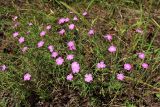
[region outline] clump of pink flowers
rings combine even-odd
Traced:
[[[145,69],[146,69],[150,66],[146,63],[142,63],[142,67]]]
[[[69,50],[76,50],[76,49],[74,41],[70,41],[67,43]]]
[[[28,73],[26,73],[23,78],[24,81],[28,81],[31,80],[31,75]]]
[[[52,53],[51,57],[54,58],[56,58],[58,56],[58,52],[52,52]]]
[[[0,69],[1,71],[5,71],[7,69],[6,65],[2,65],[1,67],[0,65]]]
[[[44,45],[44,41],[39,41],[41,42],[38,42],[37,46],[38,44],[38,48],[42,47]]]
[[[108,34],[107,33],[104,37],[106,40],[111,41],[112,39],[112,35]]]
[[[17,37],[19,34],[19,32],[14,32],[13,35],[13,37]]]
[[[100,69],[104,69],[106,67],[106,63],[105,65],[104,61],[101,61],[101,62],[97,64],[97,68]]]
[[[53,45],[49,45],[48,48],[48,49],[51,53],[55,50],[54,49]]]
[[[131,64],[127,63],[125,64],[124,65],[124,69],[130,71],[132,67]]]
[[[73,54],[69,54],[69,56],[68,54],[66,59],[68,60],[72,60],[74,57],[74,55]]]
[[[145,58],[145,54],[142,52],[140,53],[138,53],[138,57],[141,59],[144,59]]]
[[[71,65],[72,72],[74,73],[78,73],[80,70],[80,66],[78,62],[73,62]]]
[[[65,22],[69,22],[71,20],[69,18],[65,18]]]
[[[117,74],[117,79],[121,81],[124,80],[125,77],[124,74],[120,73],[121,74]]]
[[[88,14],[86,11],[85,12],[84,11],[82,15],[85,16]]]
[[[19,41],[20,45],[21,44],[25,41],[25,38],[24,37],[20,37],[18,41]]]
[[[116,52],[116,47],[112,45],[112,47],[111,45],[108,49],[108,51],[112,53]]]
[[[62,29],[58,32],[60,35],[64,35],[65,33],[65,31],[66,30]]]
[[[27,45],[26,47],[24,47],[22,48],[22,52],[26,52],[28,49]]]
[[[92,29],[90,29],[88,33],[89,37],[90,36],[94,35],[94,30]]]
[[[81,69],[81,67],[79,63],[73,60],[76,54],[67,54],[64,59],[62,56],[58,55],[59,53],[55,51],[53,45],[48,45],[50,46],[46,47],[50,52],[50,57],[54,58],[56,65],[60,65],[64,64],[67,59],[69,64],[70,63],[72,64],[68,65],[71,67],[71,72],[65,76],[66,80],[71,81],[73,80],[74,76],[76,76],[76,73],[79,73]],[[65,18],[61,18],[58,20],[58,24],[61,25],[65,24],[66,22],[66,25],[62,26],[61,27],[57,32],[57,34],[61,35],[65,35],[67,37],[66,40],[68,40],[68,38],[72,38],[72,40],[67,43],[66,42],[66,47],[70,50],[76,50],[76,41],[71,41],[74,40],[72,37],[68,37],[71,35],[74,36],[76,35],[75,32],[70,34],[67,33],[71,31],[70,30],[74,31],[74,29],[76,29],[78,30],[76,25],[75,22],[78,21],[78,17],[74,15],[73,19],[68,18],[70,17]],[[43,41],[44,39],[43,37],[47,34],[52,27],[51,25],[46,25],[44,29],[40,31],[38,35],[43,38],[43,40],[38,42],[37,45],[38,48],[44,46],[45,42]],[[112,44],[111,43],[113,37],[111,34],[107,34],[103,36],[105,40],[109,41],[111,45],[108,47],[107,47],[109,52],[114,55],[116,52],[118,48]],[[86,73],[83,78],[85,82],[90,83],[93,81],[94,75],[93,73]],[[18,40],[19,44],[21,44],[26,41],[24,37],[19,36],[19,32],[15,32],[12,34],[10,34]],[[91,37],[90,40],[96,33],[96,29],[93,28],[95,27],[91,27],[87,30],[86,34]],[[97,63],[95,68],[96,68],[99,70],[105,69],[106,67],[106,65],[104,61],[103,60]],[[119,73],[115,75],[115,78],[120,81],[123,81],[126,77],[123,73]],[[124,70],[131,71],[133,66],[132,67],[132,63],[126,63],[123,65]],[[27,73],[25,73],[22,77],[24,81],[28,81],[31,80],[31,74]],[[146,69],[150,68],[149,67],[149,64],[144,62],[142,63],[141,64],[141,68]],[[145,53],[141,52],[139,53],[137,53],[138,58],[143,59],[145,59]],[[16,15],[13,19],[15,26],[18,26],[19,24],[20,23],[16,21],[18,17]],[[7,69],[6,65],[2,65],[0,68],[1,71],[5,71]],[[26,52],[28,48],[26,45],[25,47],[21,48],[21,50],[22,52]],[[142,30],[138,28],[136,31],[137,32],[141,34],[143,34],[143,30]],[[88,14],[86,10],[85,12],[81,13],[83,16],[87,16]],[[28,23],[29,26],[28,27],[33,25],[32,23]],[[71,23],[70,21],[71,20],[75,23]],[[30,34],[30,32],[27,32],[27,34]],[[72,52],[76,52],[74,51],[69,51]],[[66,27],[67,25],[67,29]],[[32,31],[31,29],[30,31]]]
[[[42,37],[46,35],[46,31],[42,31],[41,33],[40,31],[40,36]]]
[[[85,80],[84,78],[85,82],[92,82],[93,81],[93,77],[92,74],[85,74]]]
[[[73,76],[74,75],[71,74],[67,75],[66,79],[69,81],[72,81],[73,80]]]
[[[49,30],[53,27],[50,25],[49,25],[45,28],[48,30]]]
[[[64,59],[62,57],[58,57],[56,60],[56,64],[58,65],[62,65],[64,63]]]
[[[78,20],[77,16],[74,16],[73,20],[75,21],[79,21]]]
[[[74,24],[70,24],[69,27],[70,30],[72,30],[76,27],[75,26]]]
[[[61,18],[58,20],[58,24],[64,24],[66,20],[65,18]]]

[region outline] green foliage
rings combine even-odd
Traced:
[[[125,106],[126,107],[136,107],[136,106],[127,100],[126,100],[124,104]]]
[[[156,96],[160,101],[160,93],[157,93]]]
[[[159,70],[160,51],[156,41],[159,43],[158,37],[160,24],[155,19],[151,18],[150,13],[151,10],[147,11],[146,7],[150,7],[149,10],[154,4],[154,0],[152,4],[145,5],[142,1],[134,0],[75,0],[77,1],[69,0],[62,1],[56,0],[42,0],[31,3],[26,2],[21,4],[13,1],[14,4],[0,7],[0,12],[2,19],[0,22],[0,31],[5,33],[0,35],[0,65],[4,64],[7,65],[7,71],[3,72],[0,72],[0,95],[0,106],[6,107],[10,104],[18,107],[31,105],[31,97],[36,100],[35,105],[39,102],[46,102],[53,103],[57,99],[62,99],[64,98],[67,103],[68,99],[73,99],[69,102],[77,104],[83,99],[87,99],[90,105],[94,107],[110,105],[123,105],[124,99],[128,99],[124,104],[127,107],[134,107],[139,104],[138,99],[143,103],[148,103],[142,98],[144,93],[145,94],[151,89],[159,90],[159,84],[156,78],[160,75]],[[66,77],[71,71],[71,64],[72,62],[65,60],[65,63],[61,66],[56,65],[55,59],[51,58],[51,54],[48,52],[47,48],[50,44],[54,45],[55,50],[59,52],[59,55],[65,58],[69,54],[74,54],[75,56],[74,61],[79,62],[81,68],[80,73],[74,75],[74,81],[67,81]],[[57,24],[57,20],[61,17],[70,17],[70,23],[76,24],[76,30],[72,31],[68,31],[68,24],[62,26]],[[25,37],[25,44],[19,44],[17,40],[19,38],[12,38],[12,32],[18,31],[20,35]],[[66,44],[69,40],[75,40],[77,51],[69,51]],[[39,34],[48,24],[52,24],[52,29],[48,31],[46,37],[40,37]],[[89,73],[93,74],[93,82],[87,84],[84,80],[84,74]],[[95,65],[102,60],[108,65],[104,70],[98,70]],[[123,70],[123,63],[132,63],[133,68],[131,72]],[[114,55],[108,52],[108,47],[113,44],[117,47],[117,51]],[[16,28],[13,27],[15,23],[11,20],[16,14],[18,17],[18,22],[20,22],[20,26]],[[116,75],[118,73],[124,73],[127,78],[123,81],[117,80]],[[102,37],[106,34],[113,34],[113,38],[112,42],[108,42]],[[23,81],[23,77],[26,72],[30,73],[32,76],[31,81]],[[145,52],[146,58],[143,60],[138,59],[136,53],[138,52]],[[93,27],[97,33],[92,37],[88,37],[88,32]],[[41,48],[37,48],[37,44],[40,40],[45,40],[45,45]],[[66,29],[66,35],[60,36],[57,32],[62,28]],[[145,62],[149,63],[149,70],[142,69],[141,64]],[[135,96],[140,93],[139,97],[132,102],[130,95],[132,91]],[[141,28],[144,32],[144,34],[135,33],[136,28]],[[20,50],[25,46],[30,47],[25,54]],[[75,14],[78,16],[79,20],[78,22],[71,21]],[[87,9],[89,16],[85,17],[81,14]],[[160,100],[160,94],[157,92],[156,97]],[[33,23],[33,26],[28,26],[29,21]],[[75,96],[79,98],[77,102],[74,98]],[[26,34],[27,31],[31,31],[29,35]],[[75,91],[73,97],[71,91]],[[73,10],[74,14],[68,12]],[[154,93],[150,93],[152,97]]]

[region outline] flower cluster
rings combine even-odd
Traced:
[[[52,59],[55,60],[55,64],[59,67],[59,66],[64,64],[65,62],[69,62],[70,64],[71,71],[66,77],[66,78],[68,81],[72,81],[77,74],[80,73],[81,67],[79,62],[75,61],[75,55],[70,53],[65,56],[65,57],[60,56],[61,52],[56,51],[56,50],[52,44],[49,44],[47,48],[47,49],[49,52]],[[71,19],[67,17],[65,19],[64,17],[59,19],[58,22],[58,26],[60,26],[60,28],[57,33],[58,34],[62,36],[67,36],[67,32],[70,31],[72,32],[78,29],[78,25],[77,27],[75,23],[76,22],[80,19],[76,16],[75,16]],[[44,47],[46,48],[45,45],[47,44],[44,39],[47,35],[49,31],[50,30],[52,29],[52,25],[48,24],[39,32],[38,33],[40,39],[41,39],[37,44],[37,48],[40,49]],[[107,47],[109,54],[110,52],[113,56],[116,53],[118,48],[116,46],[113,41],[114,36],[111,34],[106,34],[102,37],[107,41],[104,41],[109,43],[109,47]],[[66,45],[67,49],[68,47],[69,52],[75,52],[77,44],[76,46],[77,41],[75,40],[69,40]],[[12,34],[14,38],[18,39],[19,44],[25,44],[24,42],[26,41],[25,37],[19,35],[22,35],[18,32],[15,32]],[[84,81],[88,83],[90,83],[93,81],[93,77],[92,73],[86,73],[84,76]],[[101,70],[106,69],[106,65],[104,60],[101,60],[100,62],[96,64],[96,66],[97,70]],[[89,38],[91,38],[96,36],[96,30],[92,29],[94,28],[92,27],[87,31],[88,37]],[[125,63],[123,66],[123,69],[127,71],[131,71],[133,66],[129,63]],[[123,81],[125,78],[125,77],[124,73],[117,73],[116,76],[117,80]],[[24,82],[25,81],[27,81],[31,80],[31,74],[29,73],[25,73],[23,77]],[[145,54],[142,52],[136,54],[139,56],[137,57],[144,61],[145,57]],[[144,62],[141,64],[142,68],[146,69],[150,66],[146,63]],[[30,48],[27,46],[23,46],[25,47],[21,48],[22,52],[24,53]],[[5,71],[7,69],[6,65],[2,65],[0,68],[1,71]],[[85,17],[88,16],[87,10],[81,14]],[[136,32],[143,34],[143,31],[140,29],[136,29]],[[13,21],[16,21],[18,18],[16,15],[13,19]],[[28,26],[32,26],[34,24],[30,22],[29,24],[28,22]],[[28,35],[32,32],[28,31],[27,33]],[[18,25],[18,21],[16,25],[17,27]],[[67,24],[67,28],[66,26]],[[63,27],[64,26],[66,27]]]

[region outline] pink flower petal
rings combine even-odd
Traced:
[[[93,81],[93,77],[92,74],[85,74],[85,79],[83,79],[87,82],[92,82]]]
[[[79,72],[80,70],[80,66],[78,62],[73,62],[71,65],[72,71],[74,74]]]
[[[74,24],[70,24],[69,27],[70,30],[72,30],[76,27],[75,26]]]
[[[117,79],[121,81],[125,79],[123,78],[125,78],[123,74],[119,73],[121,74],[117,74]]]
[[[21,44],[25,41],[25,38],[24,37],[20,37],[18,41],[19,41],[20,45]]]
[[[68,77],[66,78],[68,81],[72,81],[73,80],[73,76],[74,75],[70,74],[66,76]]]
[[[64,63],[64,59],[62,57],[58,57],[56,60],[56,64],[58,65],[62,65]]]
[[[44,45],[44,41],[39,41],[41,42],[38,42],[37,46],[38,44],[38,48],[42,47]]]
[[[124,65],[124,69],[130,71],[132,67],[131,64],[127,63],[125,64]]]
[[[28,73],[26,73],[23,78],[24,81],[28,81],[31,80],[31,75]]]
[[[116,47],[114,46],[110,46],[108,49],[108,51],[112,53],[116,52]]]

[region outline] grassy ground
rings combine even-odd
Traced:
[[[71,0],[65,0],[61,2],[58,0],[25,0],[15,0],[0,1],[0,66],[4,64],[8,67],[6,70],[0,72],[0,106],[5,107],[85,107],[160,107],[160,23],[160,0],[138,1],[140,0],[75,0],[74,2]],[[65,60],[64,64],[60,66],[56,65],[55,59],[51,58],[51,55],[47,48],[48,45],[53,45],[55,49]],[[74,75],[73,81],[67,81],[66,77],[71,71],[71,63],[76,60],[80,65],[80,72]],[[15,32],[19,32],[19,35],[25,37],[25,42],[21,44],[18,43],[18,38],[15,38],[11,35]],[[72,40],[75,40],[76,51],[69,51],[66,43]],[[90,72],[93,76],[93,81],[87,84],[84,80],[84,75]],[[40,32],[44,30],[47,25],[52,25],[52,27],[43,38],[39,36]],[[60,25],[56,22],[63,17],[71,18],[69,22],[63,25]],[[105,69],[97,69],[96,64],[103,60],[107,66]],[[112,34],[114,39],[110,42],[106,41],[103,36],[106,34]],[[23,81],[23,75],[28,72],[32,76],[30,81]],[[107,48],[112,45],[117,46],[117,51],[114,53],[110,53]],[[128,71],[124,70],[123,65],[129,62],[132,66],[132,70]],[[67,54],[74,54],[75,57],[73,61],[68,61],[65,59]],[[123,73],[125,77],[124,81],[117,80],[116,76],[118,73]],[[139,52],[144,52],[146,57],[143,60],[138,58],[137,53]],[[41,40],[45,41],[43,48],[37,48],[37,43]],[[71,23],[74,23],[77,28],[73,30],[69,30],[67,26]],[[62,28],[66,30],[65,36],[59,36],[58,31]],[[95,30],[95,33],[93,37],[88,36],[88,32],[91,28]],[[140,66],[144,62],[149,63],[149,68],[145,69]],[[25,45],[29,48],[24,54],[21,50]],[[75,15],[79,18],[78,22],[72,20]],[[84,17],[82,13],[87,10],[88,15]],[[141,29],[143,34],[136,32],[136,29]],[[17,21],[13,21],[14,16],[18,16]],[[16,27],[14,27],[17,22],[20,24]],[[32,26],[27,25],[31,22]],[[28,30],[31,33],[27,34]]]

